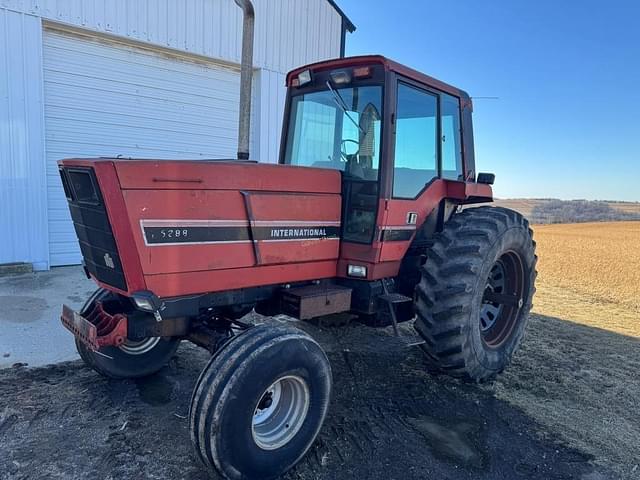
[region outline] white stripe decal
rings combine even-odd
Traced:
[[[274,226],[272,227],[281,226],[340,226],[342,222],[338,221],[310,221],[288,220],[282,220],[268,221],[256,220],[252,222],[252,225],[257,226]]]
[[[231,227],[240,226],[248,226],[249,222],[246,220],[179,220],[162,219],[162,220],[141,219],[140,222],[141,227],[164,227],[168,226],[183,227],[220,227],[227,226]]]
[[[140,222],[141,227],[162,227],[166,226],[185,227],[205,227],[209,226],[213,227],[232,226],[248,226],[250,221],[244,220],[164,220],[141,219]],[[250,223],[254,226],[271,226],[275,227],[280,226],[341,226],[341,221],[311,221],[289,220],[278,220],[270,221],[256,220]]]
[[[225,241],[213,241],[191,242],[179,242],[151,244],[147,242],[145,237],[145,245],[149,247],[170,246],[184,246],[220,244],[249,244],[253,243],[249,240]]]

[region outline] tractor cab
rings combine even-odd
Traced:
[[[367,56],[333,60],[302,67],[287,76],[288,93],[281,147],[280,164],[339,170],[342,176],[342,240],[338,276],[361,277],[371,280],[396,275],[413,241],[425,240],[440,228],[458,204],[492,200],[490,185],[476,183],[470,97],[463,91],[380,56]]]

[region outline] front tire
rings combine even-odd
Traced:
[[[103,376],[116,379],[137,378],[151,375],[159,371],[167,364],[178,348],[180,340],[175,338],[152,337],[136,342],[127,339],[123,345],[116,347],[105,347],[96,352],[88,348],[76,337],[75,342],[78,353],[85,364]],[[84,316],[95,300],[106,301],[117,295],[105,289],[100,288],[90,297],[79,312]]]
[[[480,207],[465,210],[453,217],[436,237],[427,255],[427,262],[422,268],[422,278],[416,288],[416,306],[417,316],[414,326],[425,342],[422,347],[426,354],[430,370],[444,373],[470,381],[485,381],[500,373],[510,362],[523,337],[535,290],[536,266],[535,243],[527,220],[515,211],[494,207]]]
[[[202,373],[196,384],[190,407],[190,428],[192,441],[203,463],[224,477],[231,479],[266,479],[278,477],[296,464],[312,445],[324,421],[329,405],[331,385],[331,370],[326,356],[318,344],[302,331],[289,326],[264,324],[253,327],[234,338],[213,357]]]

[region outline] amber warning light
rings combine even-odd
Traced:
[[[365,78],[369,78],[371,76],[372,72],[371,67],[367,66],[363,66],[361,67],[357,67],[353,69],[353,77],[359,79]]]

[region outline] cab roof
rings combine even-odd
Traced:
[[[301,72],[305,70],[310,70],[314,72],[337,68],[354,67],[363,65],[382,64],[386,71],[391,71],[423,84],[433,87],[444,92],[458,97],[470,103],[470,98],[467,92],[397,62],[380,55],[365,55],[363,56],[356,56],[339,58],[313,63],[299,67],[291,71],[287,74],[286,81],[286,86],[292,86],[292,81]]]

